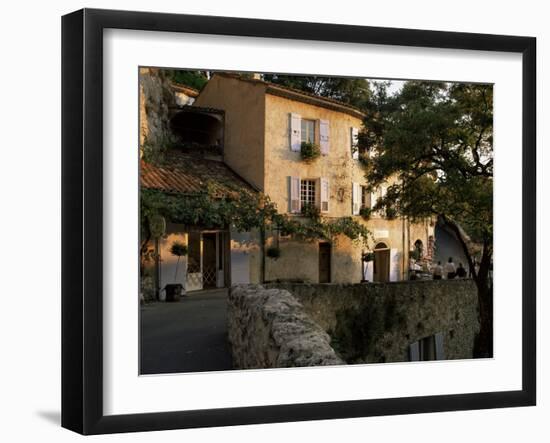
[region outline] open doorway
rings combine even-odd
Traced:
[[[375,246],[374,253],[373,276],[373,282],[388,282],[390,275],[390,249],[385,243],[381,242]]]
[[[330,283],[331,279],[331,244],[327,242],[320,242],[319,245],[319,283]]]

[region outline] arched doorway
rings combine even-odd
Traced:
[[[389,281],[390,273],[390,249],[385,243],[381,242],[375,246],[374,253],[373,278],[373,282],[385,282]]]

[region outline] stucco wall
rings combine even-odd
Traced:
[[[443,346],[446,359],[465,359],[473,357],[474,338],[479,330],[476,287],[472,280],[444,280],[370,284],[343,285],[327,284],[270,284],[265,287],[288,290],[303,306],[307,312],[332,338],[332,345],[347,363],[366,363],[407,361],[409,345],[423,338],[439,333],[443,333]]]
[[[196,106],[217,108],[225,111],[224,152],[224,162],[250,183],[260,190],[264,190],[264,152],[265,86],[222,76],[214,75],[202,90],[194,103]]]
[[[232,287],[228,299],[228,337],[231,347],[234,368],[239,369],[293,367],[302,366],[336,365],[344,363],[330,346],[330,338],[322,328],[314,322],[296,299],[287,291],[276,289],[267,290],[258,285]]]
[[[396,281],[408,279],[408,252],[418,238],[423,241],[423,245],[427,245],[429,235],[433,235],[433,228],[427,223],[411,224],[408,228],[401,219],[389,220],[379,217],[365,221],[359,216],[354,218],[366,226],[373,235],[366,247],[362,242],[352,241],[344,236],[339,236],[332,245],[331,268],[331,283],[358,283],[363,279],[361,258],[363,250],[371,250],[379,243],[384,243],[390,250],[390,281]],[[319,246],[317,241],[305,242],[289,237],[280,237],[278,243],[281,253],[280,258],[275,260],[266,257],[266,281],[295,279],[316,284],[319,280]],[[267,232],[267,247],[277,245],[276,233]],[[372,263],[370,263],[367,278],[372,282]]]
[[[261,253],[259,232],[256,228],[250,232],[239,233],[231,228],[230,247],[230,271],[231,285],[245,284],[250,283],[260,283],[261,279]]]
[[[267,94],[265,100],[265,191],[276,204],[280,212],[287,212],[289,207],[288,176],[313,179],[324,177],[329,179],[329,215],[334,217],[349,216],[351,212],[351,186],[354,169],[359,175],[359,168],[356,161],[351,160],[351,127],[359,128],[363,125],[360,119],[344,113],[281,97]],[[303,119],[320,120],[329,120],[330,146],[328,155],[323,155],[311,163],[301,161],[299,152],[292,152],[290,148],[290,113],[300,114]],[[339,192],[342,198],[337,197]]]
[[[289,209],[289,176],[314,179],[322,177],[329,179],[329,211],[324,217],[347,217],[352,215],[352,182],[365,184],[364,171],[358,161],[352,159],[351,142],[351,127],[362,128],[362,120],[349,114],[265,93],[265,84],[249,82],[215,74],[201,92],[195,105],[222,109],[226,112],[225,128],[224,161],[240,175],[267,194],[276,205],[279,212],[286,213]],[[423,223],[404,228],[402,220],[388,220],[375,213],[369,221],[365,221],[359,216],[353,216],[358,221],[366,225],[373,237],[368,246],[353,242],[342,236],[332,246],[331,281],[346,283],[361,282],[362,276],[361,254],[363,250],[373,249],[377,243],[384,242],[391,251],[390,279],[394,281],[407,278],[409,246],[419,237],[426,246],[430,234]],[[281,279],[295,279],[313,282],[319,282],[319,248],[317,242],[307,243],[291,239],[280,239],[281,257],[277,260],[265,258],[265,277],[267,281]],[[328,120],[330,129],[330,146],[329,153],[310,163],[301,162],[300,154],[290,150],[290,113],[300,114],[302,118],[316,120]],[[277,244],[276,238],[268,232],[266,238],[266,247]],[[261,263],[261,256],[253,255],[255,266]],[[251,282],[260,281],[259,277],[251,277]]]

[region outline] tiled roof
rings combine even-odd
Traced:
[[[175,150],[169,153],[162,165],[154,165],[141,160],[140,183],[143,188],[160,190],[164,192],[191,195],[204,191],[208,184],[217,196],[225,196],[234,193],[236,189],[240,189],[255,192],[254,188],[221,161],[207,159],[199,156],[179,152]]]
[[[174,91],[175,91],[184,93],[190,97],[196,97],[199,95],[199,91],[196,89],[186,85],[174,83],[172,81],[171,86]]]
[[[318,106],[337,111],[346,113],[360,119],[364,118],[365,114],[361,109],[337,100],[321,96],[297,89],[265,81],[265,80],[244,77],[238,74],[227,73],[223,72],[219,72],[214,74],[219,76],[232,78],[247,82],[265,85],[266,89],[266,93]]]

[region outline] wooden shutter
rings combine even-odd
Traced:
[[[319,136],[320,144],[320,150],[322,155],[328,155],[329,151],[329,140],[330,136],[329,131],[329,124],[328,120],[320,120],[319,124],[320,132],[320,138]]]
[[[327,178],[320,178],[320,211],[324,213],[330,212],[329,211],[329,182]]]
[[[299,114],[291,113],[290,116],[290,147],[291,151],[297,152],[301,152],[301,117]]]
[[[418,340],[417,342],[412,343],[409,347],[409,361],[420,361],[420,348]]]
[[[290,193],[289,200],[290,206],[289,208],[291,213],[301,213],[300,186],[300,177],[289,177],[289,195]]]
[[[354,182],[353,184],[352,182],[352,215],[357,215],[360,213],[361,201],[361,188],[359,184]]]
[[[435,336],[435,356],[436,360],[443,360],[445,359],[443,343],[443,334],[441,333],[436,333]]]
[[[353,159],[356,160],[359,158],[358,143],[358,139],[359,129],[355,127],[351,127],[350,134],[351,150]]]

